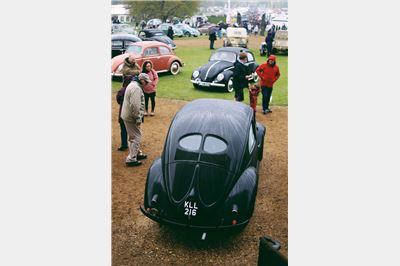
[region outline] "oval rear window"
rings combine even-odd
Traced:
[[[222,140],[218,138],[211,136],[207,136],[204,143],[204,151],[208,153],[218,153],[222,152],[227,149],[227,144]]]
[[[194,135],[189,135],[184,137],[179,141],[179,145],[183,148],[190,151],[195,151],[199,150],[202,138],[200,134],[192,134]]]

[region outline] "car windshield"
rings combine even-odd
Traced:
[[[140,46],[134,45],[132,45],[128,47],[126,51],[126,53],[135,54],[136,54],[140,55],[142,51],[142,47]]]
[[[210,61],[215,61],[219,60],[226,61],[233,63],[236,61],[236,54],[232,52],[220,51],[215,53],[211,56]]]

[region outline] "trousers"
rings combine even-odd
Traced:
[[[128,143],[129,153],[126,159],[126,162],[130,162],[138,160],[136,159],[137,155],[139,151],[139,149],[141,138],[141,124],[139,123],[137,124],[133,122],[124,121],[126,129],[127,129],[128,137]]]
[[[263,111],[269,110],[269,106],[270,100],[272,93],[273,88],[271,87],[261,86],[262,92],[262,99]]]

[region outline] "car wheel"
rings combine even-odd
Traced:
[[[185,35],[187,37],[191,37],[191,36],[190,32],[186,32]]]
[[[233,84],[233,77],[230,77],[228,81],[225,85],[225,87],[226,91],[230,93],[234,91]]]
[[[169,71],[172,75],[177,75],[179,73],[180,69],[180,65],[178,61],[174,61],[170,66]]]

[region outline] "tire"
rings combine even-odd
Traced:
[[[169,71],[172,75],[177,75],[180,71],[180,65],[178,61],[173,61],[170,66]]]
[[[191,36],[190,32],[187,32],[183,35],[186,37],[191,37]]]
[[[233,86],[233,77],[230,77],[228,81],[225,85],[225,90],[230,93],[234,91]]]

